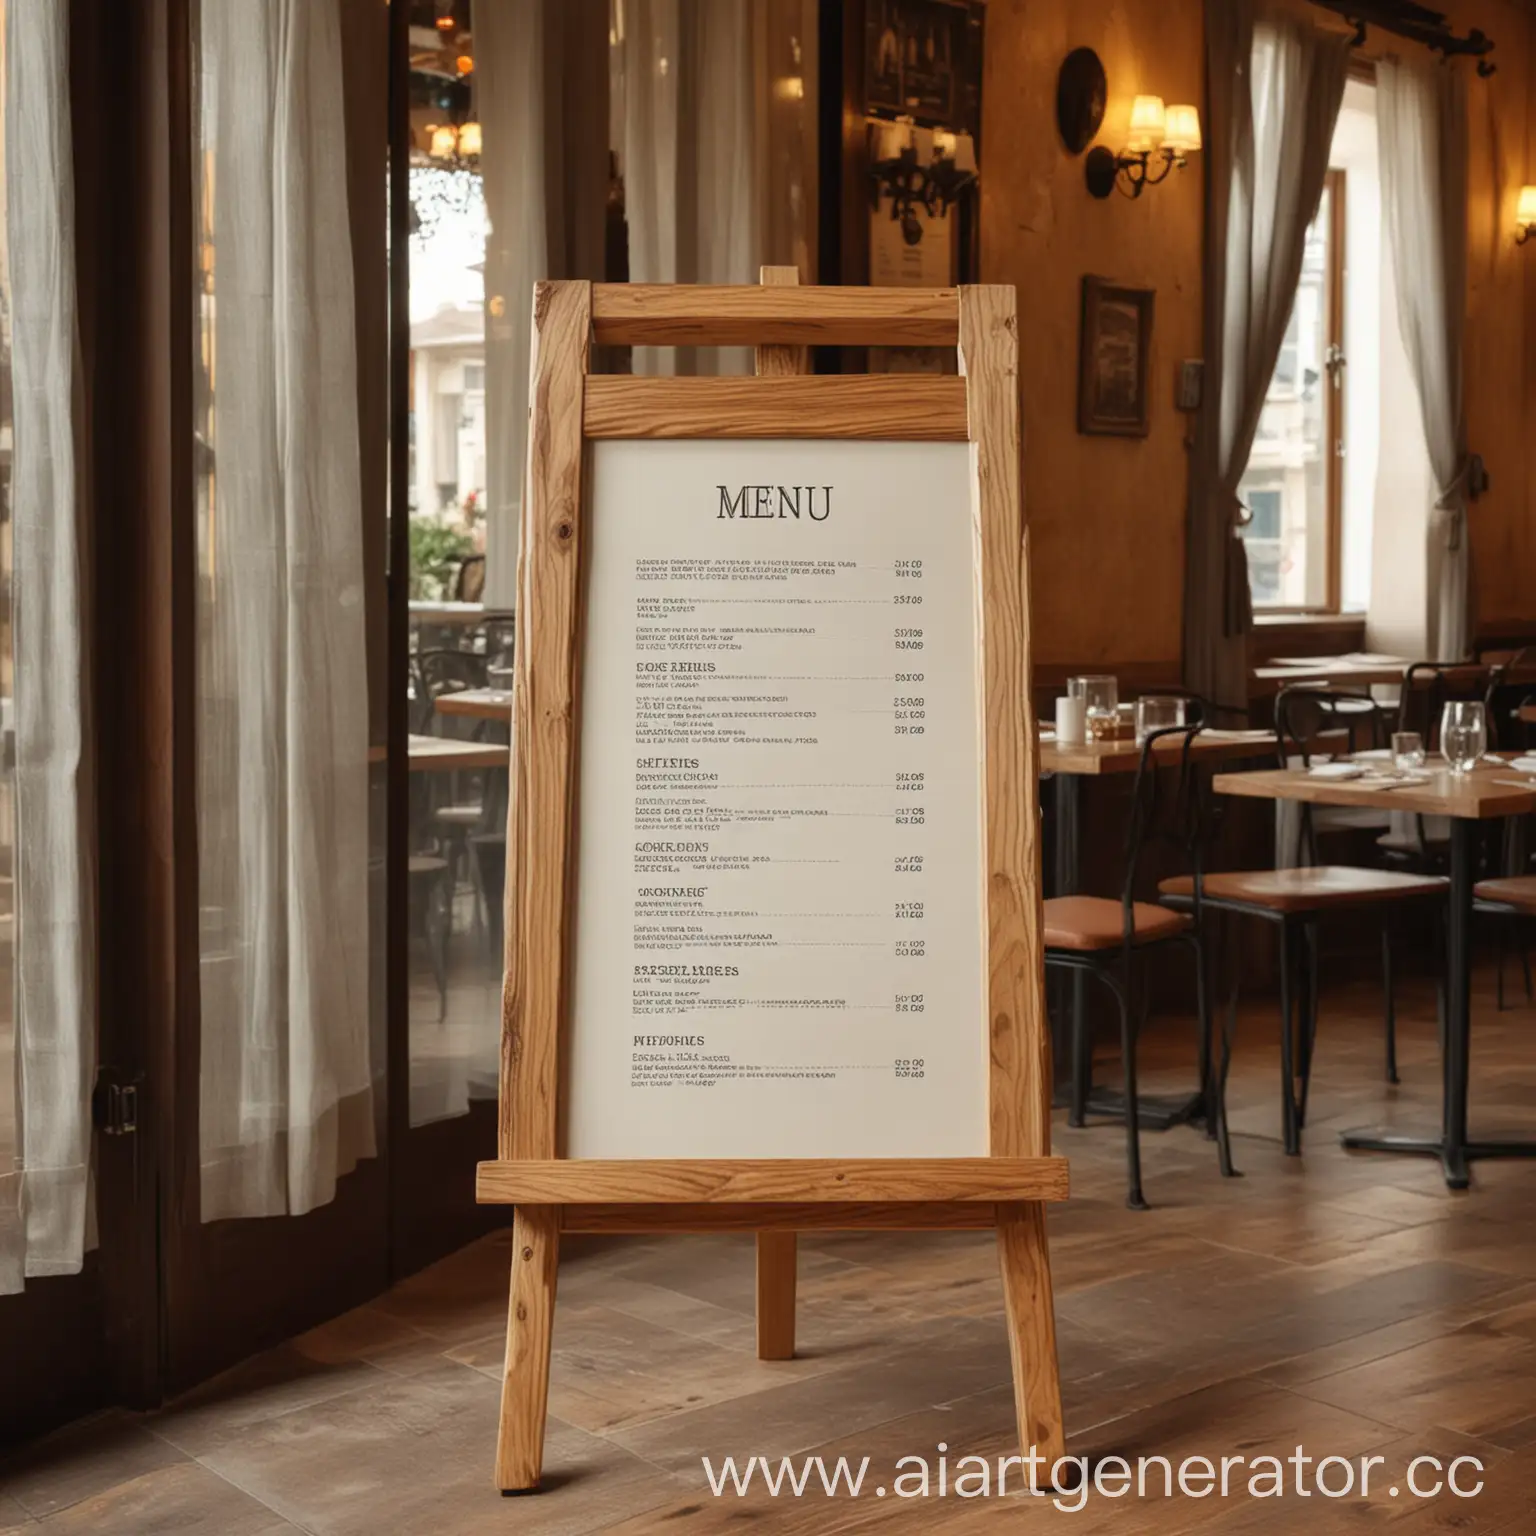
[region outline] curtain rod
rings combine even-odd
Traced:
[[[1494,41],[1479,29],[1470,29],[1465,36],[1458,36],[1451,28],[1444,13],[1435,12],[1410,0],[1311,0],[1311,3],[1342,17],[1356,28],[1355,46],[1365,43],[1368,26],[1374,26],[1423,45],[1447,57],[1466,56],[1475,58],[1478,76],[1485,78],[1493,74],[1497,66],[1486,57],[1494,47]]]

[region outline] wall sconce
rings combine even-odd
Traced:
[[[972,137],[943,130],[923,131],[910,124],[884,123],[878,128],[871,168],[872,205],[878,211],[883,195],[892,198],[891,219],[900,223],[904,242],[914,246],[922,240],[923,226],[915,211],[920,205],[930,217],[942,217],[978,178]]]
[[[482,131],[479,122],[471,119],[460,126],[449,123],[428,126],[426,130],[429,137],[428,154],[431,160],[449,169],[473,169],[477,166],[482,150]]]
[[[1536,234],[1536,186],[1526,185],[1520,189],[1517,206],[1515,240],[1517,245],[1523,245]]]
[[[1165,107],[1163,99],[1153,96],[1138,96],[1134,99],[1125,149],[1117,153],[1101,145],[1091,150],[1085,161],[1087,187],[1093,197],[1105,200],[1116,187],[1127,197],[1138,198],[1147,186],[1160,184],[1175,168],[1183,169],[1190,154],[1203,147],[1198,111],[1194,105],[1180,104]]]

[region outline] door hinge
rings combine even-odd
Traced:
[[[142,1074],[127,1077],[113,1069],[103,1067],[99,1072],[92,1098],[92,1124],[105,1135],[116,1136],[137,1134],[139,1124],[140,1089],[144,1079]]]

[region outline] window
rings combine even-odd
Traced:
[[[1256,607],[1338,610],[1343,434],[1343,298],[1345,171],[1332,170],[1307,237],[1296,297],[1238,495],[1249,513],[1243,532],[1249,558],[1251,594]]]

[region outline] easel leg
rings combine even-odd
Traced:
[[[1051,1487],[1051,1469],[1065,1452],[1053,1298],[1046,1233],[1046,1207],[1040,1203],[1016,1203],[997,1206],[997,1229],[1021,1452],[1027,1456],[1033,1446],[1041,1459],[1037,1488]]]
[[[793,1358],[795,1349],[797,1258],[797,1235],[792,1232],[757,1232],[756,1270],[757,1353],[762,1360],[788,1360]]]
[[[504,1494],[536,1490],[540,1480],[546,1420],[560,1225],[560,1208],[551,1206],[517,1206],[514,1216],[507,1347],[502,1390],[496,1464],[497,1483]]]

